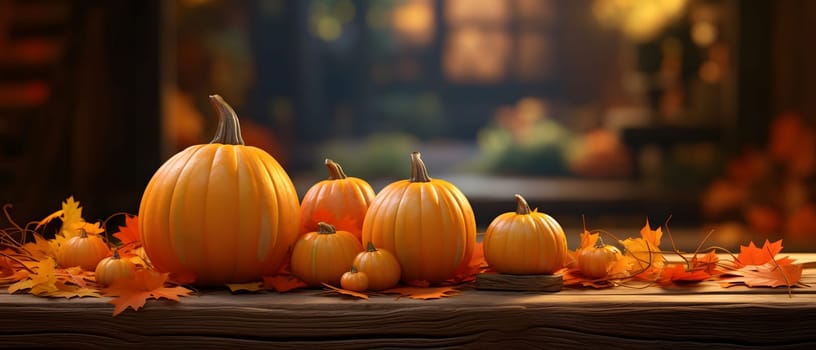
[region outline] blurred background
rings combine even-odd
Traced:
[[[752,240],[784,238],[788,250],[816,249],[816,46],[816,1],[801,0],[751,1],[725,0],[186,0],[166,1],[0,0],[0,203],[12,203],[11,216],[21,222],[43,218],[71,194],[84,204],[86,219],[101,219],[117,211],[136,213],[143,188],[163,161],[188,145],[210,141],[216,119],[206,96],[218,92],[240,113],[246,143],[265,149],[285,166],[301,194],[326,175],[323,160],[328,157],[342,164],[348,175],[366,179],[378,190],[391,181],[409,177],[409,152],[421,151],[432,176],[452,181],[469,197],[482,230],[497,214],[513,210],[515,192],[566,225],[571,243],[576,242],[583,215],[591,228],[604,228],[623,236],[635,236],[647,217],[655,226],[668,220],[680,246],[692,248],[713,228],[712,242],[729,247]]]

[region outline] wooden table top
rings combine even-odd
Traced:
[[[421,301],[385,295],[359,301],[326,294],[319,290],[304,290],[280,294],[274,292],[233,295],[226,290],[207,290],[178,302],[150,300],[140,311],[129,310],[115,317],[111,316],[113,308],[108,298],[50,299],[24,295],[0,294],[0,348],[47,347],[79,347],[87,349],[143,348],[147,347],[198,349],[215,348],[491,348],[512,349],[541,348],[746,349],[758,348],[816,349],[816,288],[795,288],[790,296],[786,288],[723,288],[713,282],[704,282],[698,285],[636,289],[621,287],[601,290],[571,289],[546,294],[515,292],[483,291],[465,287],[459,295],[442,299]],[[801,282],[816,285],[816,266],[807,264]],[[816,254],[788,254],[799,260],[816,261]]]

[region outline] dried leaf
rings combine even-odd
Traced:
[[[412,299],[426,300],[431,299],[438,299],[455,295],[461,292],[452,286],[445,286],[443,287],[429,287],[425,288],[419,287],[400,287],[388,289],[380,292],[387,294],[400,294],[401,296],[408,297]]]
[[[61,209],[52,213],[40,221],[39,221],[35,227],[35,230],[39,230],[42,227],[46,225],[51,221],[56,218],[61,217],[63,214],[63,210]]]
[[[27,279],[20,281],[9,286],[8,290],[10,294],[22,290],[28,289],[30,294],[37,295],[48,294],[57,290],[56,284],[57,280],[56,273],[56,262],[51,258],[49,257],[45,259],[31,264],[31,268],[36,273],[30,273]]]
[[[227,284],[227,286],[231,292],[245,291],[252,292],[257,292],[263,290],[263,282],[257,281],[255,282],[243,283],[239,283]]]
[[[68,284],[58,281],[56,284],[57,290],[53,292],[47,294],[47,296],[52,297],[60,297],[68,299],[78,297],[102,297],[98,290],[94,288],[84,287],[73,285]]]
[[[369,297],[367,294],[359,292],[344,289],[335,287],[325,283],[321,283],[328,289],[328,291],[335,293],[338,293],[342,295],[349,296],[362,299],[366,299],[366,301]]]
[[[695,255],[692,259],[691,263],[694,270],[701,270],[711,275],[718,275],[722,273],[718,266],[719,258],[716,253],[716,251],[712,249],[709,253],[702,256]]]
[[[647,280],[653,280],[657,278],[664,264],[662,253],[658,246],[654,245],[644,238],[628,238],[620,243],[625,247],[625,257],[631,258],[631,267],[629,273],[639,278]]]
[[[125,222],[125,226],[119,226],[119,231],[112,235],[116,238],[124,245],[140,242],[140,235],[138,223],[138,217],[134,215],[126,215]]]
[[[48,240],[36,233],[34,233],[34,242],[30,242],[23,245],[23,250],[28,253],[29,257],[35,260],[43,260],[49,257],[56,257],[56,249],[54,245]]]
[[[108,302],[115,305],[113,316],[118,315],[129,307],[136,310],[144,306],[147,299],[156,299],[163,298],[171,300],[178,301],[180,296],[187,296],[192,292],[188,289],[180,286],[172,287],[165,287],[169,274],[147,269],[142,269],[136,271],[131,278],[121,278],[114,281],[110,287],[104,289],[104,296],[117,297]]]
[[[711,275],[702,270],[687,270],[685,264],[670,264],[665,266],[662,272],[660,281],[662,284],[679,283],[689,283],[700,282],[711,278]]]
[[[291,275],[285,274],[279,274],[279,275],[264,277],[263,285],[265,289],[273,289],[278,292],[281,293],[300,288],[303,288],[308,286],[305,282]]]
[[[659,247],[661,242],[662,234],[662,228],[658,227],[656,230],[652,230],[649,223],[648,217],[644,226],[640,231],[641,237],[651,244],[652,246]]]
[[[469,262],[467,265],[462,265],[457,271],[454,276],[449,282],[453,284],[456,284],[474,281],[479,273],[483,272],[487,267],[487,263],[484,257],[483,242],[478,242],[475,246]]]
[[[585,229],[580,235],[581,242],[579,247],[577,251],[595,246],[599,237],[599,233],[592,233]]]
[[[727,275],[732,275],[736,277],[725,278],[720,281],[724,288],[735,284],[742,283],[749,287],[765,287],[794,286],[800,282],[803,268],[803,264],[792,264],[790,259],[785,260],[780,260],[775,263],[773,261],[760,265],[748,265],[737,270],[727,272]]]

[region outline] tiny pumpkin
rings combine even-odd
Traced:
[[[622,258],[622,253],[617,247],[604,244],[602,238],[598,237],[595,246],[584,248],[579,252],[577,260],[579,269],[585,277],[600,279],[608,276],[608,271],[616,262]]]
[[[343,274],[340,280],[340,284],[343,289],[359,292],[366,291],[369,287],[369,279],[366,273],[360,271],[352,264],[351,270]]]
[[[98,263],[95,271],[96,281],[99,284],[103,286],[108,286],[115,280],[123,278],[129,278],[133,276],[136,269],[135,264],[128,260],[121,258],[118,249],[116,249],[111,257],[107,257],[103,259]]]
[[[332,285],[339,285],[342,275],[349,270],[355,257],[364,249],[354,235],[347,231],[338,230],[333,226],[324,222],[319,222],[317,230],[301,236],[296,243],[292,252],[291,263],[291,272],[312,287],[316,287],[324,283]]]
[[[515,212],[504,213],[495,218],[487,228],[483,242],[485,259],[497,272],[511,274],[552,274],[563,267],[567,256],[567,246],[565,234],[559,223],[552,217],[536,210],[531,211],[525,199],[521,195],[515,194],[517,208]]]
[[[79,236],[74,236],[63,243],[59,248],[57,252],[57,261],[60,266],[64,268],[78,266],[87,271],[94,271],[100,261],[110,255],[110,249],[106,242],[97,234],[89,235],[84,229],[80,229],[81,232]]]
[[[336,229],[351,232],[360,240],[363,221],[367,210],[375,195],[374,190],[368,182],[360,178],[347,176],[339,164],[327,158],[325,164],[329,174],[328,178],[315,184],[306,192],[301,203],[301,233],[316,231],[318,222],[328,220],[322,216],[329,212]]]
[[[372,242],[368,242],[366,250],[358,254],[354,259],[353,264],[358,271],[366,273],[368,280],[368,289],[375,291],[383,290],[393,287],[399,282],[401,275],[401,269],[399,262],[393,254],[386,250],[382,249],[376,249]]]
[[[365,216],[363,227],[363,242],[369,242],[394,254],[400,264],[402,271],[401,279],[410,284],[422,281],[431,283],[448,281],[461,269],[465,268],[470,261],[476,242],[476,226],[474,213],[467,199],[459,189],[451,183],[441,179],[429,178],[427,169],[418,152],[412,152],[411,157],[411,175],[409,179],[393,182],[382,189],[376,196]]]

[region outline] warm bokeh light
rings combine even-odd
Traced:
[[[392,25],[395,31],[406,44],[421,46],[427,45],[433,40],[434,36],[435,25],[433,4],[431,0],[409,0],[394,8],[392,15]]]
[[[613,28],[618,28],[629,38],[636,41],[645,41],[653,38],[661,29],[680,15],[685,7],[687,0],[595,0],[592,7],[593,14],[602,25]]]

